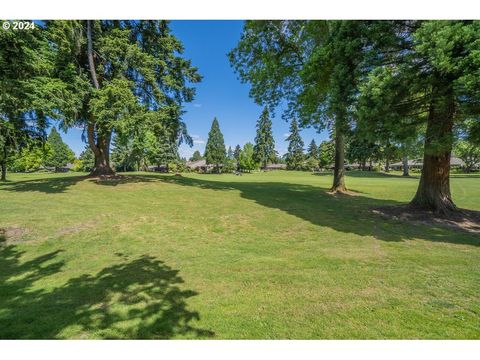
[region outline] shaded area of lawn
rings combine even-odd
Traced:
[[[132,259],[123,254],[117,254],[120,263],[106,267],[95,275],[83,275],[69,279],[63,286],[49,289],[49,277],[62,271],[65,263],[57,258],[63,250],[54,251],[25,262],[21,262],[22,252],[13,245],[0,248],[0,338],[31,339],[68,337],[68,327],[75,327],[75,333],[101,338],[137,338],[150,339],[155,338],[166,339],[181,335],[205,338],[213,336],[213,332],[194,327],[189,322],[199,319],[199,314],[187,308],[187,299],[198,294],[194,291],[181,289],[179,284],[184,283],[178,272],[157,259],[146,255]],[[39,283],[44,285],[38,290]]]
[[[478,235],[465,233],[457,233],[439,226],[413,225],[405,222],[387,220],[378,215],[372,213],[372,208],[405,204],[394,200],[378,199],[371,198],[354,189],[358,195],[354,196],[338,194],[332,195],[327,193],[327,188],[295,183],[269,182],[222,181],[218,175],[211,175],[212,179],[154,174],[135,174],[109,180],[89,179],[101,186],[115,187],[123,184],[157,182],[161,182],[216,191],[239,191],[241,198],[254,201],[258,204],[266,207],[280,210],[316,225],[331,228],[337,231],[364,236],[371,236],[383,241],[402,241],[415,238],[435,242],[442,242],[480,246]],[[61,193],[78,182],[88,178],[82,177],[60,177],[21,181],[4,186],[3,189],[11,191],[38,191],[48,193]],[[373,173],[364,172],[358,176],[384,177],[384,175]],[[222,204],[218,203],[218,213],[222,213]],[[362,172],[350,172],[353,174]]]
[[[41,192],[49,194],[61,193],[63,192],[80,181],[88,179],[88,176],[63,176],[61,177],[49,177],[11,182],[4,183],[0,183],[0,190],[14,191],[25,192]]]

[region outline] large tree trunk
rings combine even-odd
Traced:
[[[409,175],[408,158],[408,156],[406,155],[404,155],[402,160],[403,164],[403,172],[402,176],[404,176],[408,177]]]
[[[450,160],[452,148],[453,136],[453,119],[455,110],[455,106],[452,86],[448,83],[435,87],[432,96],[432,102],[430,106],[424,148],[423,168],[417,192],[410,204],[411,207],[424,210],[432,211],[438,214],[447,215],[457,210],[451,196],[449,179],[450,167]]]
[[[387,172],[387,174],[390,170],[390,160],[387,156],[386,161],[385,168],[385,172]]]
[[[0,165],[1,167],[1,176],[0,181],[6,181],[6,173],[7,171],[6,166],[6,162],[7,161],[3,160]]]
[[[335,192],[346,192],[347,190],[345,184],[345,171],[344,167],[345,153],[345,141],[343,131],[339,125],[340,124],[336,124],[335,139],[335,153],[334,176],[333,183],[332,187],[330,191]]]
[[[2,150],[3,152],[3,160],[2,160],[0,165],[1,167],[1,176],[0,181],[6,182],[6,175],[7,171],[6,167],[7,155],[7,149],[6,145],[5,145]]]
[[[97,143],[90,144],[91,148],[95,155],[95,164],[93,169],[90,174],[92,176],[105,176],[114,175],[115,172],[110,165],[110,153],[109,155],[110,140],[111,134],[105,136],[97,138]]]
[[[95,122],[92,113],[90,116],[87,127],[88,138],[89,144],[95,156],[95,164],[94,168],[90,174],[91,176],[114,175],[115,171],[110,166],[109,152],[111,136],[111,132],[106,131],[100,136],[98,129],[95,129]],[[87,54],[91,79],[94,86],[97,91],[100,87],[96,72],[93,54],[93,41],[91,21],[87,19]],[[95,135],[95,130],[97,130],[96,133],[96,138]]]

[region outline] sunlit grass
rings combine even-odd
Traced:
[[[480,236],[443,228],[386,220],[372,213],[371,207],[406,203],[413,197],[419,179],[360,172],[349,173],[346,184],[357,196],[332,196],[325,193],[332,181],[332,175],[280,171],[239,176],[185,174],[181,177],[147,173],[125,174],[125,179],[99,182],[73,174],[10,174],[10,182],[0,185],[0,250],[0,338],[283,338],[301,339],[349,338],[480,338]],[[462,208],[480,210],[480,174],[451,176],[454,201]]]

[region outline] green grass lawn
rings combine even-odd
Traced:
[[[375,206],[405,204],[414,194],[419,179],[358,172],[348,173],[347,184],[358,196],[333,196],[326,193],[333,176],[281,171],[240,176],[187,174],[182,177],[147,173],[129,174],[124,180],[100,182],[70,174],[10,174],[10,182],[0,185],[0,257],[0,338],[174,338],[261,339],[480,338],[480,236],[474,234],[436,227],[383,219],[370,210]],[[452,176],[452,193],[458,207],[480,210],[480,174]]]

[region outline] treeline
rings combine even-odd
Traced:
[[[275,142],[272,131],[272,122],[267,108],[265,107],[256,124],[256,135],[253,143],[248,142],[242,147],[238,144],[234,149],[230,148],[226,149],[218,120],[214,118],[208,137],[205,152],[203,156],[197,149],[188,161],[193,162],[205,159],[206,164],[211,166],[211,172],[226,172],[241,171],[248,172],[259,169],[267,169],[271,164],[276,168],[285,168],[291,170],[303,170],[314,171],[322,168],[327,169],[334,161],[334,145],[332,141],[323,141],[318,147],[313,138],[306,150],[303,142],[297,122],[293,119],[287,139],[289,144],[287,152],[281,156],[275,149]],[[279,167],[274,165],[285,165],[285,167]]]
[[[459,131],[464,139],[476,147],[480,142],[480,53],[478,49],[480,38],[480,21],[404,21],[247,21],[237,47],[229,54],[232,65],[243,81],[251,84],[251,96],[260,104],[265,104],[273,109],[282,104],[288,105],[284,115],[287,119],[296,118],[302,126],[311,126],[330,129],[335,139],[335,161],[332,191],[346,191],[345,172],[346,141],[349,134],[355,133],[358,141],[381,145],[387,150],[391,144],[406,148],[418,138],[423,138],[423,168],[417,192],[410,204],[411,207],[447,214],[457,210],[451,196],[449,178],[451,153]]]

